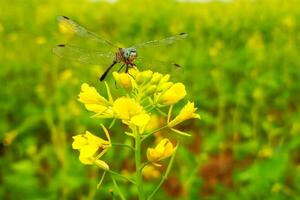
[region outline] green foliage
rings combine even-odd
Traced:
[[[199,109],[202,120],[195,123],[187,124],[181,128],[193,135],[192,139],[184,139],[186,148],[180,149],[169,179],[157,194],[158,199],[172,198],[183,199],[296,199],[300,194],[299,156],[300,142],[300,118],[299,113],[300,89],[299,34],[300,6],[297,0],[273,0],[200,3],[188,3],[168,1],[129,1],[121,0],[115,3],[77,0],[55,1],[26,1],[13,0],[0,2],[0,59],[1,63],[0,78],[1,82],[0,89],[0,199],[111,199],[112,180],[104,180],[103,187],[97,190],[96,186],[101,175],[95,168],[83,165],[78,161],[77,154],[71,150],[71,137],[88,129],[98,133],[99,127],[98,121],[88,119],[89,114],[77,101],[81,83],[86,82],[99,88],[103,91],[105,86],[97,80],[107,66],[95,66],[80,64],[57,58],[51,51],[52,47],[67,40],[67,36],[60,34],[55,18],[59,15],[66,15],[100,35],[123,46],[184,32],[189,33],[189,39],[166,50],[155,49],[151,54],[155,59],[168,58],[181,64],[184,69],[179,78],[187,87],[188,92]],[[130,172],[131,163],[126,163],[128,152],[116,151],[108,153],[105,158],[112,167]],[[135,188],[121,182],[121,190],[125,191],[127,198],[136,196]],[[128,143],[120,133],[121,125],[111,131],[117,140]],[[165,66],[164,71],[174,71],[171,66]],[[151,192],[151,182],[144,187]],[[107,79],[112,81],[111,73]],[[156,70],[155,66],[150,70]]]

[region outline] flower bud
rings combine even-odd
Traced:
[[[156,84],[161,80],[162,76],[163,75],[157,72],[155,72],[152,77],[151,82],[151,84]]]
[[[137,84],[147,83],[152,77],[153,73],[152,71],[148,70],[147,71],[143,71],[143,72],[137,74],[136,79]]]
[[[131,90],[133,86],[132,82],[133,82],[132,78],[131,77],[128,73],[121,73],[113,72],[113,75],[115,79],[117,84],[121,86],[127,90]]]
[[[146,89],[145,93],[146,95],[150,95],[154,93],[156,91],[157,87],[156,85],[151,85]]]
[[[163,84],[169,81],[170,77],[170,75],[168,74],[164,76],[163,76],[160,81],[159,84]]]
[[[110,170],[109,169],[109,167],[107,163],[101,160],[96,160],[94,161],[95,165],[96,165],[100,168],[106,171]]]
[[[149,161],[154,163],[169,157],[174,153],[175,149],[173,145],[169,140],[165,138],[160,141],[155,148],[148,148],[147,151],[147,157]]]
[[[167,83],[160,84],[157,89],[158,92],[162,92],[167,90],[174,84],[171,82],[165,82]]]
[[[160,171],[156,168],[155,167],[154,165],[146,165],[142,170],[142,174],[144,178],[149,179],[155,179],[159,178],[161,174],[160,175]]]

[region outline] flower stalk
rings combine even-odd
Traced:
[[[136,180],[138,192],[139,198],[139,200],[144,200],[143,183],[142,175],[141,170],[141,139],[140,135],[137,128],[136,130],[135,128],[135,134],[134,132],[135,138],[135,155],[136,173]]]

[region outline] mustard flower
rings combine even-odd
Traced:
[[[79,95],[79,101],[84,104],[87,110],[100,114],[107,118],[109,118],[113,117],[113,114],[110,101],[109,101],[98,93],[95,88],[90,86],[86,83],[83,83],[81,87],[81,91]]]
[[[143,178],[150,179],[155,179],[159,178],[161,174],[159,170],[153,165],[149,164],[151,165],[146,165],[142,170],[142,175],[145,177]]]
[[[116,99],[113,104],[113,110],[117,118],[119,118],[123,120],[129,120],[134,116],[143,113],[144,111],[143,107],[132,98],[126,97],[121,97],[117,99]]]
[[[169,140],[169,139],[164,138],[166,139],[162,139],[155,148],[148,148],[147,151],[147,159],[153,163],[157,165],[159,165],[155,162],[157,162],[164,159],[169,157],[174,153],[175,149],[173,145]]]
[[[162,94],[159,98],[158,102],[164,105],[171,105],[176,103],[182,99],[186,96],[186,92],[184,84],[180,83],[176,83],[173,85],[163,93]]]
[[[168,127],[173,127],[184,121],[189,119],[196,118],[200,119],[200,115],[195,113],[195,111],[198,109],[194,107],[194,103],[190,102],[188,102],[181,110],[180,112],[172,121],[168,122]]]
[[[84,134],[77,135],[72,137],[75,140],[72,144],[72,148],[75,149],[79,150],[80,153],[79,158],[80,162],[87,165],[95,164],[105,170],[109,170],[109,166],[103,161],[98,159],[111,147],[111,142],[109,134],[106,128],[102,125],[101,125],[103,130],[105,133],[108,140],[105,140],[101,138],[94,135],[88,131]]]

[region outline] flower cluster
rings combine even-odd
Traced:
[[[93,87],[86,83],[82,84],[78,100],[83,103],[87,110],[94,113],[93,117],[117,120],[126,125],[129,131],[123,132],[127,135],[135,139],[135,154],[137,173],[141,172],[146,179],[152,177],[157,178],[160,176],[160,171],[156,169],[161,166],[161,161],[174,155],[178,145],[174,145],[168,138],[160,138],[155,147],[149,147],[146,152],[147,161],[142,165],[140,152],[141,143],[146,139],[162,129],[168,129],[174,132],[182,135],[189,136],[189,134],[175,128],[176,126],[186,120],[201,117],[195,113],[197,109],[192,102],[187,102],[181,109],[178,115],[174,117],[172,115],[172,110],[175,104],[182,100],[186,95],[186,90],[183,83],[174,83],[170,81],[170,75],[164,75],[149,70],[145,71],[140,71],[135,68],[131,68],[128,73],[123,73],[113,72],[113,76],[115,80],[117,88],[125,91],[125,95],[114,98],[111,94],[108,84],[105,81],[106,89],[106,94],[100,93]],[[105,170],[109,170],[108,164],[100,159],[104,154],[112,145],[108,130],[102,125],[103,130],[106,135],[108,140],[101,139],[87,131],[84,135],[80,135],[74,136],[73,148],[80,151],[79,160],[84,164],[95,164]],[[150,130],[151,122],[158,114],[165,118],[163,125],[155,130]]]

